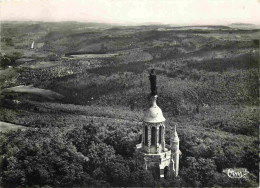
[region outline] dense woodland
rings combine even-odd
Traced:
[[[190,29],[186,27],[178,28],[167,26],[137,26],[125,27],[109,25],[85,23],[4,23],[1,40],[5,54],[1,53],[1,73],[9,72],[0,77],[2,91],[0,97],[0,121],[23,125],[26,129],[0,133],[0,186],[9,187],[38,185],[59,187],[110,186],[146,186],[203,187],[216,186],[257,187],[259,182],[259,142],[258,138],[259,124],[259,50],[258,29],[246,30],[229,28],[228,26],[216,26],[209,29]],[[170,142],[170,131],[176,124],[180,140],[180,149],[182,153],[180,161],[180,174],[178,178],[158,179],[137,164],[135,158],[135,145],[140,143],[143,112],[149,107],[149,71],[152,67],[156,70],[158,83],[158,103],[166,118],[166,143]],[[26,93],[4,92],[6,88],[21,84],[28,85],[57,92],[64,97],[57,99]],[[85,51],[99,53],[116,53],[116,55],[108,58],[102,57],[94,58],[82,57],[78,58],[64,57],[65,53],[75,52],[80,53]],[[231,179],[222,171],[227,168],[245,168],[250,172],[245,179]],[[35,58],[34,62],[17,63],[20,57]],[[42,44],[32,52],[29,47],[32,40]],[[41,62],[46,62],[46,66],[38,66]]]

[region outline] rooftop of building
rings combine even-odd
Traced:
[[[152,96],[152,106],[146,111],[144,116],[143,121],[149,123],[160,123],[165,121],[165,119],[163,115],[162,111],[159,106],[158,107],[156,103],[157,95],[154,96]]]

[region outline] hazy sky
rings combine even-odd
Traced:
[[[0,0],[0,20],[5,21],[81,21],[98,22],[121,23],[145,23],[150,22],[154,23],[175,24],[227,24],[235,22],[242,22],[260,24],[260,0]]]

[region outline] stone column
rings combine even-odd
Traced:
[[[159,143],[159,127],[157,124],[156,131],[156,153],[157,153],[161,152],[158,150],[160,150]]]
[[[151,141],[151,126],[147,126],[148,128],[148,153],[150,153]]]
[[[173,159],[171,159],[170,165],[170,169],[171,175],[175,175],[175,163]]]
[[[162,137],[161,135],[162,143],[162,151],[164,151],[165,147],[165,127],[163,123],[162,126]]]
[[[143,147],[145,145],[144,141],[145,143],[145,125],[143,123],[142,130],[142,145]]]

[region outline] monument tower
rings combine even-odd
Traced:
[[[177,132],[175,127],[174,133],[171,138],[171,144],[170,146],[165,143],[165,119],[163,115],[162,110],[158,107],[156,103],[157,98],[156,75],[153,69],[150,74],[151,92],[151,106],[144,115],[142,127],[142,142],[136,146],[136,151],[138,158],[140,164],[145,166],[145,169],[150,171],[155,174],[161,178],[166,178],[170,176],[178,176],[179,166],[179,140]]]

